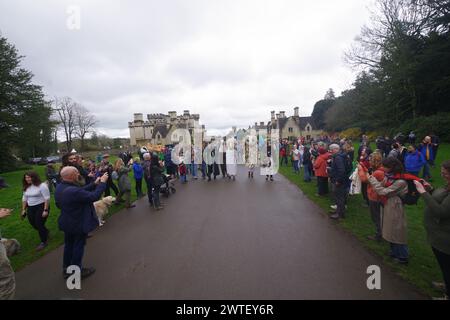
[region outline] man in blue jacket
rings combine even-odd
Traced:
[[[135,184],[137,196],[139,198],[143,197],[142,188],[142,180],[144,175],[144,171],[142,166],[140,162],[140,158],[138,157],[134,160],[133,167],[132,165],[135,180]]]
[[[414,175],[418,177],[420,173],[420,172],[426,163],[425,157],[422,153],[418,151],[414,145],[410,145],[408,148],[408,152],[406,156],[404,161],[405,169],[406,172]]]
[[[348,155],[336,144],[330,145],[330,150],[332,154],[332,162],[329,174],[331,182],[334,186],[336,204],[337,208],[334,214],[329,217],[336,220],[340,219],[345,218],[345,207],[349,189],[348,187],[350,182],[349,178],[349,174],[346,163],[351,160],[347,159]]]
[[[95,272],[95,268],[82,268],[82,260],[84,253],[84,249],[88,233],[94,231],[98,225],[98,220],[93,203],[101,198],[102,193],[105,191],[108,178],[107,172],[101,177],[97,178],[94,183],[82,187],[78,184],[80,172],[74,167],[69,166],[63,168],[60,173],[62,181],[57,187],[55,193],[55,200],[57,207],[61,209],[61,214],[58,221],[60,230],[64,232],[65,236],[65,242],[63,264],[63,274],[66,279],[70,275],[65,272],[69,266],[75,265],[79,267],[81,271],[81,278],[83,279],[91,275]]]

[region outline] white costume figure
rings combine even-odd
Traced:
[[[226,152],[226,167],[227,173],[229,177],[233,177],[233,181],[234,180],[237,173],[237,156],[236,145],[236,141],[233,137],[232,139],[227,139]]]
[[[261,175],[265,175],[266,177],[266,179],[267,181],[270,176],[271,180],[272,181],[273,181],[274,169],[274,161],[272,155],[269,155],[265,157],[265,159],[262,158],[262,162]]]
[[[250,135],[250,136],[247,143],[246,144],[245,156],[246,156],[245,162],[248,169],[248,177],[253,179],[254,175],[254,170],[258,163],[258,147],[256,135]]]
[[[304,149],[305,149],[304,145],[300,145],[299,149],[300,153],[299,166],[301,168],[303,168],[303,161]]]

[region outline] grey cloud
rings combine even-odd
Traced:
[[[321,99],[328,88],[333,87],[337,93],[351,86],[353,74],[341,65],[342,52],[351,42],[367,18],[366,6],[370,1],[352,0],[344,1],[318,0],[314,2],[293,0],[270,1],[246,0],[235,2],[224,0],[211,1],[205,0],[136,1],[82,0],[0,1],[0,32],[26,56],[22,64],[35,74],[35,82],[42,85],[48,97],[69,96],[90,109],[99,120],[98,130],[113,135],[127,136],[127,123],[132,120],[134,112],[151,113],[165,113],[171,110],[181,112],[186,108],[201,115],[201,121],[212,132],[222,132],[235,125],[244,128],[256,122],[269,120],[271,110],[291,112],[293,107],[300,106],[302,114],[309,115],[316,100]],[[81,30],[71,32],[66,26],[67,15],[66,10],[69,5],[78,5],[81,10]]]

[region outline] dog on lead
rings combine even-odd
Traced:
[[[94,205],[99,222],[99,226],[103,226],[104,222],[105,224],[104,218],[109,211],[109,209],[116,200],[116,198],[111,196],[107,196],[95,202],[94,201]]]

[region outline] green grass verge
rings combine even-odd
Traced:
[[[10,258],[13,269],[17,271],[48,253],[63,244],[64,234],[58,229],[57,221],[60,212],[55,203],[53,193],[51,199],[51,211],[46,226],[50,231],[50,238],[48,247],[44,250],[40,252],[35,251],[36,246],[40,243],[39,237],[37,231],[32,228],[27,219],[22,220],[20,217],[22,194],[22,180],[25,170],[1,174],[6,180],[10,187],[5,189],[0,190],[0,207],[13,208],[14,210],[11,216],[0,220],[0,230],[3,238],[16,238],[21,244],[21,252],[17,255]],[[45,166],[33,166],[33,170],[39,174],[42,180],[45,180]],[[132,183],[132,201],[136,201],[135,187],[135,183],[132,172],[130,172],[130,179]],[[113,205],[110,209],[109,216],[123,209],[124,205],[117,206]],[[113,164],[117,157],[111,156],[110,160]],[[143,190],[146,191],[145,183],[143,183]]]
[[[417,206],[406,206],[408,226],[408,243],[410,254],[410,261],[408,266],[402,266],[395,263],[386,255],[389,251],[389,246],[386,242],[378,243],[368,240],[366,236],[373,235],[375,231],[368,208],[363,207],[364,202],[361,195],[349,196],[348,207],[345,219],[337,223],[344,229],[357,237],[367,249],[383,258],[384,263],[390,266],[392,270],[417,287],[425,294],[431,296],[439,296],[443,294],[431,288],[431,281],[443,281],[441,272],[431,249],[426,240],[426,233],[423,224],[424,203],[421,199]],[[327,212],[330,208],[332,198],[316,196],[317,190],[316,181],[309,183],[303,181],[303,172],[299,175],[294,174],[292,167],[285,166],[280,168],[280,173],[300,188],[306,196],[316,203]],[[437,164],[439,164],[446,160],[450,159],[450,144],[445,144],[440,147],[438,155]],[[444,181],[440,174],[440,167],[436,166],[432,171],[433,180],[432,184],[438,187],[444,185]]]

